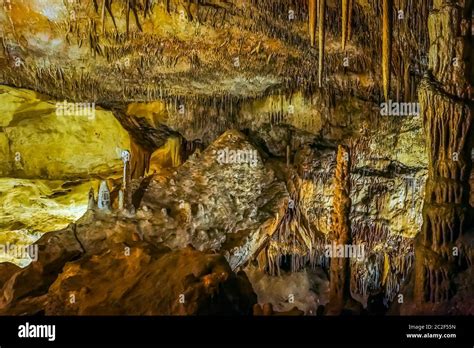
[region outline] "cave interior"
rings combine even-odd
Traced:
[[[474,0],[2,0],[0,4],[0,281],[0,315],[308,315],[473,315],[474,211],[473,175],[474,59]]]

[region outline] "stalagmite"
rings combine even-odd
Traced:
[[[88,210],[94,210],[96,207],[96,203],[94,195],[94,190],[95,189],[91,188],[88,195]]]
[[[315,45],[316,32],[317,16],[318,7],[317,6],[317,0],[309,0],[309,26],[310,42],[312,47],[316,46]]]
[[[418,304],[429,302],[440,302],[448,300],[452,294],[454,277],[469,256],[461,252],[457,253],[453,252],[454,248],[464,250],[469,238],[466,234],[472,232],[472,208],[469,203],[470,189],[471,158],[474,114],[472,75],[473,48],[472,43],[472,12],[474,8],[474,2],[470,0],[457,2],[445,0],[434,1],[434,8],[430,14],[429,25],[430,37],[429,74],[425,75],[420,85],[419,92],[420,107],[426,135],[429,160],[423,212],[423,228],[416,241],[415,254],[416,265],[415,288],[415,299]]]
[[[404,89],[404,101],[406,102],[410,102],[411,100],[411,96],[410,77],[410,66],[409,62],[405,62],[404,67],[403,75]]]
[[[132,212],[134,208],[132,202],[132,188],[130,187],[131,181],[131,168],[130,164],[131,156],[130,152],[127,150],[123,150],[121,156],[123,163],[123,171],[122,186],[119,195],[119,209],[125,209],[130,212]],[[120,194],[122,197],[122,202],[120,202]]]
[[[350,165],[350,158],[348,150],[344,146],[339,145],[337,154],[335,180],[334,183],[334,196],[333,200],[334,210],[332,217],[332,231],[334,234],[333,244],[345,246],[351,244],[351,231],[349,215],[351,209],[350,186],[350,175],[349,171]],[[338,315],[342,310],[346,301],[349,297],[350,293],[349,272],[349,259],[346,254],[341,257],[335,257],[333,255],[330,262],[330,284],[329,303],[327,307],[327,314],[332,315]]]
[[[325,14],[326,0],[319,0],[318,17],[318,43],[319,41],[318,48],[319,48],[318,75],[319,87],[322,87],[322,80],[323,76],[322,75],[323,71],[324,59],[325,35]]]
[[[98,199],[98,203],[97,205],[99,209],[105,211],[109,211],[111,207],[110,204],[110,191],[109,189],[106,181],[102,181],[99,188]]]
[[[124,193],[122,189],[119,190],[118,201],[118,207],[119,211],[121,211],[123,210],[125,206],[124,201]]]
[[[382,71],[383,87],[384,97],[387,102],[389,100],[390,84],[391,53],[392,49],[392,11],[393,7],[392,0],[383,0],[383,9],[382,32]]]

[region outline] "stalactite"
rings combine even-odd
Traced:
[[[410,72],[410,64],[409,62],[405,62],[404,67],[403,82],[404,80],[404,101],[406,102],[410,102],[411,100],[411,87],[410,83],[411,79]]]
[[[316,32],[317,16],[318,7],[317,6],[317,0],[309,0],[309,30],[311,47],[314,47],[315,45]]]
[[[352,36],[352,24],[353,6],[353,1],[355,0],[349,0],[348,11],[347,30],[347,40],[350,41]]]
[[[126,9],[125,13],[126,17],[126,32],[127,36],[129,35],[130,19],[130,1],[132,0],[126,0]]]
[[[353,260],[351,264],[351,293],[355,298],[360,298],[364,305],[370,295],[374,295],[383,292],[386,305],[393,300],[406,280],[414,262],[413,241],[411,238],[407,238],[394,234],[384,223],[371,221],[355,220],[352,224],[352,233],[353,243],[357,245],[364,245],[365,257],[363,261]]]
[[[342,43],[341,41],[342,49],[345,50],[348,28],[348,9],[349,11],[348,4],[349,6],[348,0],[341,0],[342,16],[342,26],[341,30],[342,36],[341,34]]]
[[[391,63],[392,41],[392,15],[393,5],[392,0],[383,0],[383,4],[382,37],[382,71],[383,87],[384,97],[387,102],[389,99],[390,86],[391,74]]]
[[[324,58],[325,44],[325,16],[326,0],[319,0],[318,19],[318,42],[319,42],[318,46],[319,50],[318,65],[318,77],[319,87],[322,87],[323,73]]]
[[[297,178],[294,184],[291,178],[288,182],[288,188],[292,197],[289,205],[284,215],[278,224],[264,250],[259,252],[257,256],[259,263],[259,267],[266,270],[270,275],[280,275],[280,266],[285,257],[290,257],[291,267],[291,272],[297,272],[304,268],[309,263],[313,265],[319,262],[324,264],[324,260],[315,261],[315,257],[325,254],[321,238],[317,238],[314,232],[311,228],[304,213],[301,209],[300,198],[300,189]],[[320,241],[317,244],[316,240]]]

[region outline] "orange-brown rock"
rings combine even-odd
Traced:
[[[246,277],[241,274],[235,276],[222,255],[203,254],[189,247],[179,251],[172,251],[164,247],[156,247],[146,243],[137,243],[129,246],[119,244],[101,254],[87,257],[75,262],[68,263],[49,290],[46,315],[193,315],[216,314],[251,314],[253,305],[256,301],[256,297]]]

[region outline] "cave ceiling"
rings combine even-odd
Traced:
[[[100,105],[105,105],[179,97],[186,98],[215,98],[237,100],[279,93],[288,95],[296,91],[312,94],[319,90],[352,93],[365,100],[379,100],[382,93],[382,32],[391,29],[393,36],[392,89],[397,92],[414,93],[401,88],[414,85],[413,79],[419,79],[426,63],[427,35],[420,22],[426,21],[429,1],[395,1],[394,7],[415,14],[414,18],[392,28],[383,28],[381,2],[372,0],[355,0],[349,33],[341,42],[341,25],[340,4],[334,0],[327,1],[326,33],[321,74],[321,89],[319,85],[318,63],[320,47],[310,39],[311,23],[308,13],[308,1],[301,0],[253,1],[104,0],[27,0],[9,0],[4,3],[5,11],[0,12],[2,52],[0,58],[2,83],[20,87],[28,87],[60,99],[95,102]],[[406,69],[412,71],[407,78]]]

